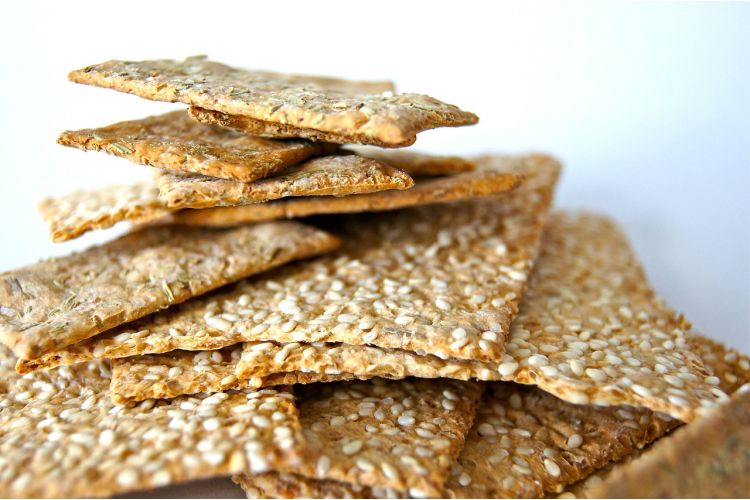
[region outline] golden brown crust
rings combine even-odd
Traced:
[[[73,81],[128,92],[148,99],[183,103],[232,115],[237,115],[271,124],[317,131],[340,139],[332,142],[358,142],[386,146],[405,146],[414,143],[418,132],[435,127],[469,125],[479,121],[475,115],[427,96],[412,94],[391,95],[364,93],[356,85],[351,92],[341,86],[335,89],[327,88],[309,80],[294,80],[276,75],[236,69],[200,58],[189,58],[184,61],[160,60],[135,62],[129,61],[110,61],[74,71],[68,77]],[[286,131],[301,137],[301,132]]]
[[[363,146],[363,147],[350,146],[345,149],[366,157],[375,159],[404,171],[412,176],[437,176],[452,175],[475,171],[479,165],[474,159],[464,158],[457,156],[443,156],[420,153],[410,149],[404,150],[384,150],[380,148]]]
[[[292,395],[287,389],[233,392],[183,397],[170,401],[147,401],[141,404],[114,405],[108,396],[109,372],[106,364],[100,362],[84,364],[22,376],[12,373],[14,360],[8,350],[0,345],[0,371],[4,385],[0,385],[0,495],[5,498],[33,497],[100,497],[197,479],[228,475],[253,469],[258,473],[287,464],[294,464],[301,458],[303,440]]]
[[[143,182],[130,185],[114,186],[98,189],[76,191],[63,196],[46,198],[41,201],[38,207],[43,219],[47,223],[52,241],[58,242],[74,239],[91,230],[108,228],[124,220],[141,223],[146,223],[162,219],[173,212],[159,199],[157,186],[152,182]]]
[[[219,206],[230,206],[257,203],[289,197],[314,196],[342,196],[395,189],[409,189],[413,184],[412,178],[404,172],[374,160],[350,154],[344,155],[318,157],[287,169],[278,175],[250,183],[246,183],[211,177],[190,175],[174,174],[163,172],[156,177],[160,188],[160,196],[170,208],[207,208]]]
[[[394,190],[341,197],[319,197],[297,198],[244,206],[211,208],[200,210],[182,210],[171,215],[171,221],[187,225],[224,227],[245,223],[290,218],[296,218],[319,214],[350,213],[392,210],[425,204],[461,201],[501,194],[516,188],[523,181],[522,170],[513,165],[520,162],[532,165],[539,163],[551,163],[551,159],[539,156],[515,157],[486,156],[471,160],[477,165],[477,170],[434,179],[420,178],[415,181],[414,187],[406,190]],[[426,167],[413,165],[404,169],[407,173],[417,171]],[[537,167],[529,167],[532,171]],[[424,160],[428,165],[430,160]],[[407,165],[402,161],[401,166]]]
[[[746,355],[719,342],[696,333],[692,331],[688,338],[688,343],[691,349],[699,355],[704,364],[714,376],[718,377],[717,386],[728,395],[735,392],[742,386],[750,381],[750,358]]]
[[[133,162],[168,170],[192,174],[198,174],[227,179],[248,182],[267,177],[311,157],[332,152],[339,146],[333,144],[298,140],[276,140],[254,137],[218,126],[201,124],[191,119],[185,111],[176,111],[138,120],[121,122],[100,128],[64,132],[58,139],[59,144],[86,150],[103,151],[129,160]]]
[[[325,252],[336,247],[339,241],[329,234],[288,220],[282,223],[267,223],[228,230],[201,230],[173,227],[154,227],[126,235],[112,242],[64,257],[51,259],[0,274],[0,340],[23,359],[32,359],[60,349],[120,325],[213,289],[296,259]]]

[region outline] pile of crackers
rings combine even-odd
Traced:
[[[64,132],[57,141],[62,145],[111,154],[154,169],[152,182],[77,192],[43,201],[39,206],[54,241],[70,240],[90,231],[128,222],[132,229],[116,240],[64,257],[51,259],[0,274],[0,497],[101,497],[230,474],[251,498],[354,497],[372,498],[716,495],[746,493],[750,474],[750,359],[691,330],[690,323],[656,297],[625,237],[612,221],[595,213],[554,211],[552,205],[561,165],[547,155],[457,157],[428,155],[405,150],[423,130],[475,124],[478,116],[425,95],[397,93],[393,84],[243,70],[196,57],[184,60],[110,61],[71,72],[72,81],[130,93],[147,99],[187,104],[189,109],[93,129]]]

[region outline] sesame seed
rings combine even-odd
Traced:
[[[403,414],[398,417],[397,421],[399,425],[404,426],[410,426],[414,424],[416,420],[413,416]]]
[[[586,368],[585,372],[587,376],[599,382],[607,382],[608,378],[607,374],[602,370],[595,368]]]
[[[127,487],[135,485],[138,482],[139,478],[138,472],[132,469],[123,469],[117,476],[117,483],[122,486]]]
[[[452,337],[457,340],[464,339],[467,337],[467,333],[465,329],[463,327],[459,327],[455,329],[454,329],[452,333]]]
[[[499,365],[498,370],[501,376],[505,377],[509,377],[515,373],[519,366],[517,362],[513,361],[504,362]]]
[[[458,481],[461,486],[466,487],[470,485],[472,481],[471,477],[466,473],[464,472],[459,476]]]
[[[543,355],[536,354],[529,357],[528,361],[531,366],[538,367],[546,366],[549,362],[547,357]]]
[[[573,373],[577,376],[582,376],[584,372],[584,366],[579,360],[575,359],[570,359],[569,362],[570,368]]]
[[[330,469],[331,463],[330,458],[325,455],[321,455],[317,462],[316,468],[316,472],[319,477],[325,477]]]
[[[451,308],[451,304],[447,301],[445,299],[439,298],[435,300],[435,303],[436,307],[442,310],[448,310]]]
[[[543,461],[545,468],[549,474],[555,477],[559,477],[561,473],[560,467],[553,461],[546,457]]]
[[[363,445],[362,441],[358,440],[354,440],[344,443],[341,448],[342,452],[346,455],[352,455],[360,451]]]
[[[651,390],[645,387],[638,384],[632,384],[630,388],[637,394],[643,397],[649,397],[652,395]]]

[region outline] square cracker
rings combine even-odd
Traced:
[[[411,187],[414,181],[408,174],[378,161],[351,154],[346,155],[326,156],[311,159],[289,168],[277,175],[250,183],[239,182],[211,177],[160,172],[157,179],[160,189],[160,196],[170,208],[201,208],[253,204],[288,197],[317,196],[342,196],[396,189],[406,189]]]
[[[512,165],[518,160],[510,157],[484,156],[470,160],[477,167],[462,173],[434,178],[417,177],[413,187],[406,190],[391,190],[374,193],[350,195],[343,197],[308,197],[271,201],[266,203],[231,207],[222,207],[197,210],[183,210],[173,214],[170,219],[181,224],[204,226],[228,226],[251,222],[302,217],[319,214],[349,213],[392,210],[425,204],[461,201],[501,194],[517,187],[522,180],[522,176],[514,172]],[[378,157],[385,163],[395,166],[413,176],[428,175],[424,172],[447,170],[452,167],[445,165],[461,165],[465,163],[426,155],[408,154],[411,158],[408,162],[402,154],[397,162],[391,160],[395,151]],[[550,160],[539,156],[528,156],[525,161],[542,163]]]
[[[21,358],[32,359],[93,336],[99,333],[221,286],[286,263],[294,259],[322,253],[337,247],[338,240],[327,233],[296,222],[286,221],[247,226],[229,230],[202,230],[174,227],[154,227],[126,235],[114,241],[63,257],[51,259],[0,274],[0,339]]]
[[[259,472],[299,462],[303,441],[292,394],[287,389],[231,392],[180,398],[170,401],[148,401],[138,405],[117,405],[112,403],[107,393],[109,374],[106,363],[96,362],[23,376],[13,373],[13,359],[9,351],[0,345],[0,365],[4,384],[0,388],[0,497],[78,497],[105,496],[196,479],[227,475],[254,469]]]
[[[142,223],[162,219],[173,212],[158,196],[158,187],[151,181],[128,185],[114,186],[97,189],[76,191],[62,196],[45,198],[39,203],[38,208],[49,229],[52,241],[59,242],[76,238],[91,230],[109,228],[124,220]]]
[[[192,174],[198,174],[227,179],[248,182],[267,177],[311,157],[333,152],[339,145],[301,140],[277,140],[255,137],[217,126],[198,123],[190,118],[186,111],[176,111],[138,120],[126,121],[100,128],[63,132],[58,139],[59,144],[84,150],[103,151],[129,160],[133,162],[168,170]]]
[[[183,103],[223,113],[229,118],[244,119],[265,124],[263,132],[250,135],[298,136],[339,143],[362,143],[390,147],[407,146],[415,142],[417,132],[437,127],[469,125],[478,122],[478,116],[425,95],[381,93],[381,88],[362,88],[357,85],[337,85],[335,89],[311,80],[293,79],[265,72],[255,72],[234,68],[199,58],[189,58],[183,61],[165,60],[139,61],[110,61],[71,72],[68,77],[74,82],[115,89],[149,99]]]
[[[295,371],[351,374],[358,377],[375,376],[399,378],[404,376],[447,377],[462,379],[504,380],[535,385],[571,403],[644,406],[689,422],[727,397],[721,388],[722,380],[740,382],[748,376],[748,359],[688,332],[689,324],[656,298],[623,235],[610,220],[596,215],[555,213],[547,226],[544,243],[519,314],[513,322],[503,357],[498,364],[475,360],[443,359],[404,350],[317,343],[273,343],[247,347],[237,369],[238,376],[265,376],[276,371]],[[725,366],[714,375],[699,358],[705,351],[692,352],[691,346],[700,343]]]
[[[18,368],[23,371],[85,361],[94,358],[114,358],[182,349],[195,350],[217,349],[245,341],[274,340],[279,342],[318,341],[364,344],[407,349],[446,357],[501,359],[505,341],[536,252],[559,167],[551,158],[523,157],[509,163],[509,171],[528,176],[520,188],[501,198],[432,207],[421,207],[399,212],[346,219],[343,229],[345,247],[339,253],[299,266],[288,266],[259,280],[242,282],[228,292],[192,301],[178,308],[117,329],[36,360],[20,364]]]

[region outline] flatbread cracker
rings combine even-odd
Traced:
[[[408,174],[378,161],[350,154],[314,158],[289,168],[277,175],[250,183],[246,183],[201,176],[176,174],[161,172],[157,178],[160,189],[160,196],[170,208],[207,208],[219,206],[230,206],[264,202],[289,197],[318,196],[342,196],[396,189],[408,189],[415,183]]]
[[[85,150],[103,151],[138,163],[172,171],[249,182],[270,176],[311,157],[333,152],[339,145],[301,140],[275,140],[256,137],[213,125],[201,124],[191,119],[186,111],[176,111],[138,120],[120,122],[106,127],[63,132],[56,142],[60,144]]]
[[[170,216],[173,222],[187,225],[224,227],[251,222],[303,217],[319,214],[350,213],[392,210],[425,204],[455,202],[502,194],[517,187],[523,179],[519,172],[511,167],[518,159],[506,157],[485,156],[471,160],[478,166],[474,171],[436,178],[417,178],[413,187],[406,190],[393,190],[340,197],[306,197],[278,200],[265,203],[232,207],[223,207],[194,210],[188,209],[179,211]],[[417,167],[416,162],[404,170],[411,175],[420,175],[417,171],[426,169],[425,165]],[[529,163],[550,161],[545,157],[529,156],[521,160]],[[423,164],[430,165],[432,161],[424,159]],[[399,169],[406,164],[402,160]]]
[[[158,187],[151,181],[128,185],[114,186],[99,189],[81,190],[58,197],[49,197],[42,200],[38,207],[43,219],[47,223],[52,241],[60,242],[76,238],[91,230],[109,228],[122,221],[135,221],[143,223],[161,219],[172,213],[174,209],[168,209],[158,196]]]
[[[377,345],[464,358],[501,359],[504,342],[534,258],[559,167],[553,159],[536,157],[510,163],[511,171],[529,176],[518,190],[496,200],[475,201],[454,206],[423,207],[386,215],[351,218],[343,232],[346,245],[340,252],[301,266],[288,266],[281,272],[268,274],[263,280],[243,282],[224,294],[199,299],[131,325],[125,326],[17,367],[24,371],[79,362],[94,358],[115,358],[177,350],[200,350],[217,349],[245,341],[274,340],[280,342],[319,341]]]
[[[265,72],[255,72],[234,68],[200,58],[189,58],[183,61],[165,60],[139,61],[110,61],[71,72],[68,77],[74,82],[115,89],[149,99],[187,104],[266,124],[262,133],[250,133],[255,135],[294,136],[340,143],[361,143],[389,147],[413,145],[418,132],[437,127],[469,125],[478,122],[478,116],[425,95],[380,93],[382,87],[366,88],[356,85],[321,86],[315,81],[290,78]]]
[[[33,359],[88,338],[101,332],[201,294],[210,290],[296,259],[322,253],[337,247],[338,240],[327,233],[296,222],[286,221],[241,227],[229,230],[205,230],[171,227],[154,227],[126,235],[116,240],[69,256],[51,259],[0,274],[0,340],[22,358]]]
[[[285,389],[221,393],[209,396],[183,397],[168,402],[151,400],[139,405],[114,405],[108,397],[109,374],[106,363],[96,362],[21,377],[11,372],[14,361],[8,350],[0,345],[0,361],[5,385],[0,396],[0,497],[78,497],[105,496],[196,479],[227,475],[254,469],[259,472],[299,462],[303,441],[292,394]]]
[[[688,343],[691,349],[699,355],[703,363],[714,376],[718,377],[718,381],[712,380],[721,390],[728,394],[734,393],[742,386],[750,381],[750,357],[719,342],[696,333],[692,331],[688,336]]]
[[[347,147],[346,150],[370,158],[376,159],[406,172],[412,176],[438,176],[453,175],[475,171],[478,165],[474,160],[457,156],[443,156],[426,154],[408,150],[385,150],[374,147]]]
[[[473,420],[482,390],[480,384],[443,380],[434,381],[414,379],[393,382],[375,379],[365,382],[346,382],[303,387],[300,391],[299,414],[307,445],[303,462],[298,467],[280,468],[281,472],[292,472],[309,478],[328,479],[363,485],[407,491],[414,496],[438,496]]]

